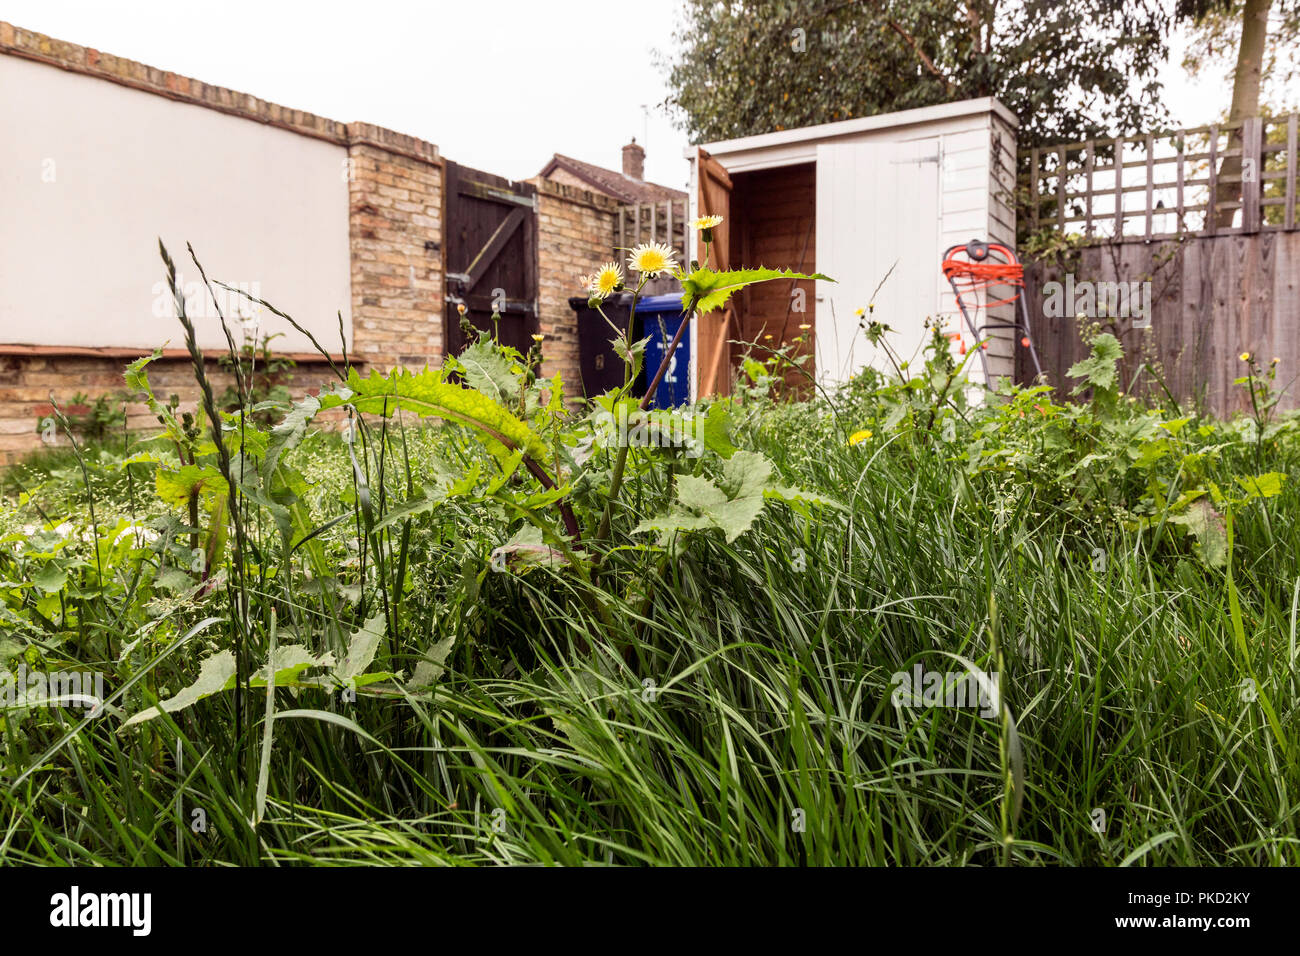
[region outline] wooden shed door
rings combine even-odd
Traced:
[[[925,317],[937,315],[941,283],[939,137],[902,142],[822,144],[817,147],[816,206],[816,269],[837,281],[817,283],[816,367],[820,381],[843,382],[868,364],[885,370],[890,366],[883,351],[870,345],[859,328],[858,308],[866,309],[874,299],[874,317],[895,330],[886,340],[906,360],[914,355],[923,341]]]
[[[537,329],[536,187],[531,184],[519,183],[448,161],[445,165],[444,264],[446,280],[446,346],[450,354],[459,354],[466,343],[456,306],[463,301],[476,328],[491,329],[494,310],[501,314],[498,330],[500,341],[525,353],[531,345],[531,336]]]
[[[697,398],[730,394],[732,363],[730,340],[738,336],[735,306],[729,302],[723,310],[696,317]],[[730,212],[731,180],[725,169],[702,148],[697,153],[698,215],[721,215],[724,219],[723,225],[714,230],[710,251],[709,266],[714,269],[731,269]],[[700,241],[693,256],[703,264],[704,244]]]

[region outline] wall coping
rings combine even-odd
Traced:
[[[0,20],[0,53],[37,62],[138,90],[344,146],[369,145],[427,164],[441,164],[441,157],[435,144],[381,127],[361,122],[344,123],[275,104],[248,94],[204,83],[196,79],[50,37]]]
[[[617,213],[622,204],[613,198],[592,191],[538,176],[525,181],[536,186],[539,195],[544,195],[570,203],[588,206],[598,211],[613,214]]]
[[[60,357],[82,357],[116,359],[134,359],[151,355],[154,350],[149,348],[74,346],[54,346],[11,344],[0,345],[0,356],[19,356],[37,358]],[[317,352],[282,352],[272,350],[273,357],[290,359],[297,364],[327,363],[325,357]],[[166,348],[161,350],[160,360],[192,360],[188,349]],[[214,360],[229,354],[226,349],[203,349],[205,359]],[[342,353],[330,353],[330,360],[340,364],[343,360]]]

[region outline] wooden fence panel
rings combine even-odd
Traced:
[[[1121,376],[1126,390],[1144,364],[1149,369],[1136,379],[1138,392],[1161,393],[1152,373],[1157,373],[1182,404],[1225,415],[1248,410],[1248,393],[1232,383],[1246,372],[1239,353],[1251,352],[1265,368],[1278,357],[1278,386],[1290,386],[1281,408],[1300,408],[1300,232],[1272,231],[1249,234],[1235,233],[1156,242],[1131,241],[1082,247],[1070,269],[1056,263],[1031,262],[1026,265],[1026,297],[1047,381],[1066,393],[1076,384],[1064,373],[1087,354],[1079,332],[1080,320],[1067,307],[1059,318],[1047,314],[1047,282],[1065,283],[1069,274],[1077,290],[1085,283],[1137,282],[1150,284],[1150,329],[1136,328],[1133,316],[1101,317],[1088,320],[1118,337],[1126,350]],[[1018,363],[1016,377],[1023,385],[1032,381],[1032,370]]]

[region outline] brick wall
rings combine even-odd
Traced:
[[[568,302],[569,297],[583,294],[578,277],[595,271],[600,265],[612,259],[614,224],[619,204],[610,198],[550,179],[538,178],[531,181],[538,189],[538,245],[539,329],[545,337],[543,375],[550,376],[560,372],[568,396],[581,395],[581,382],[576,317]]]
[[[9,464],[41,446],[41,422],[53,414],[52,398],[70,419],[87,411],[73,406],[73,398],[82,393],[91,400],[106,394],[114,396],[113,406],[126,412],[128,429],[134,432],[154,429],[158,426],[144,402],[127,401],[123,372],[131,358],[118,355],[0,354],[0,464]],[[189,355],[176,354],[181,350],[168,350],[164,357],[148,365],[148,375],[157,399],[166,403],[172,394],[179,396],[181,410],[195,410],[200,396]],[[328,366],[320,356],[294,355],[299,367],[293,370],[289,388],[297,395],[314,392],[333,379]],[[233,380],[214,360],[207,361],[205,370],[217,399]],[[61,429],[55,430],[57,447],[69,447],[68,439]]]
[[[352,304],[354,351],[359,361],[384,368],[435,364],[441,359],[446,339],[443,334],[444,300],[441,248],[442,232],[442,167],[434,146],[424,159],[393,152],[365,141],[349,147],[350,174],[349,185]]]

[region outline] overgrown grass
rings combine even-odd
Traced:
[[[790,477],[847,505],[814,521],[773,509],[733,546],[705,538],[666,565],[648,612],[606,591],[607,617],[578,620],[563,577],[543,569],[518,578],[486,572],[484,556],[424,529],[432,562],[416,564],[401,644],[409,655],[418,637],[458,632],[469,647],[432,694],[343,702],[322,692],[279,690],[265,819],[249,824],[253,778],[240,776],[230,697],[217,697],[142,731],[115,732],[113,717],[91,722],[39,765],[76,719],[56,710],[6,720],[5,778],[38,768],[4,797],[0,856],[5,862],[163,864],[298,862],[794,864],[805,863],[994,864],[1008,851],[1016,863],[1296,864],[1295,776],[1258,707],[1244,703],[1229,619],[1227,576],[1185,554],[1150,554],[1138,533],[1089,541],[1030,494],[1012,503],[999,531],[989,529],[989,511],[954,499],[952,469],[937,457],[920,469],[900,455],[848,446],[840,435],[808,436],[805,419],[776,409],[752,437]],[[1256,675],[1270,689],[1294,749],[1296,604],[1300,538],[1294,489],[1288,489],[1268,513],[1242,515],[1235,528],[1235,573]],[[961,670],[950,654],[990,667],[991,606],[1003,652],[1003,687],[1024,756],[1023,808],[1004,834],[1000,725],[970,709],[892,707],[890,676],[921,661],[928,669]],[[46,657],[109,670],[116,687],[140,665],[104,661],[94,648],[133,642],[150,623],[89,599],[79,630],[32,643]],[[148,680],[174,692],[192,676],[193,646],[154,667]],[[208,610],[179,603],[164,614],[173,634]],[[299,455],[343,458],[338,443],[318,440]],[[347,472],[315,471],[335,496]],[[339,716],[338,724],[292,712],[309,706]],[[209,832],[191,833],[194,810],[204,811]],[[311,632],[312,599],[302,598],[302,628]],[[1091,826],[1095,808],[1106,812],[1104,836]]]
[[[726,405],[734,444],[769,459],[779,479],[836,504],[770,503],[737,535],[709,529],[654,536],[635,530],[692,478],[725,483],[724,457],[639,448],[629,456],[627,491],[611,506],[611,534],[555,560],[515,563],[496,552],[545,512],[517,459],[494,490],[427,498],[421,487],[494,462],[461,426],[418,427],[400,416],[368,419],[351,445],[332,432],[305,430],[283,449],[284,485],[252,480],[266,453],[236,417],[229,421],[243,538],[221,538],[221,494],[167,497],[186,460],[213,461],[215,448],[142,438],[130,458],[105,448],[14,470],[0,538],[0,663],[39,670],[104,670],[112,704],[104,717],[52,706],[5,710],[0,758],[0,862],[16,864],[903,864],[1238,865],[1297,864],[1297,615],[1300,610],[1300,518],[1295,418],[1217,424],[1121,399],[1095,367],[1087,403],[1056,403],[1045,390],[1020,391],[979,410],[961,402],[945,350],[923,376],[902,383],[867,374],[831,400],[775,404],[759,380]],[[256,667],[288,643],[320,653],[379,619],[382,638],[371,653],[385,678],[357,687],[295,679],[269,694],[250,681]],[[896,676],[919,665],[927,672],[980,672],[1000,686],[1002,707],[908,706],[896,697]],[[122,721],[193,683],[203,660],[241,645],[250,659],[240,688],[127,728]],[[598,447],[564,478],[580,520],[601,517],[618,449]],[[220,542],[222,569],[185,563]],[[557,517],[542,540],[564,544]]]

